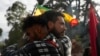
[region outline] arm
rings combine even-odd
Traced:
[[[72,45],[71,41],[68,36],[63,36],[65,37],[62,37],[61,41],[64,46],[64,52],[65,56],[71,56]]]
[[[15,45],[8,46],[7,49],[6,47],[2,53],[2,56],[29,56],[30,55],[29,51],[31,48],[31,50],[35,48],[33,44],[27,44],[22,47],[19,49],[17,49],[17,44],[13,44]]]
[[[35,42],[29,43],[25,45],[19,49],[12,52],[8,52],[10,53],[3,55],[6,56],[43,56],[41,55],[46,56],[46,55],[53,56],[60,56],[60,54],[58,52],[57,48],[56,48],[47,42],[43,41],[33,41]]]

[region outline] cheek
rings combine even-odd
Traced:
[[[62,28],[62,26],[61,25],[57,25],[55,26],[56,30],[60,31]]]
[[[61,33],[65,31],[64,28],[64,26],[59,25],[57,26],[56,26],[55,30],[59,33]]]
[[[67,27],[64,25],[59,25],[59,28],[63,30],[64,29]]]
[[[36,29],[35,32],[36,36],[37,34],[38,39],[42,39],[44,35],[43,32],[45,32],[40,29]]]

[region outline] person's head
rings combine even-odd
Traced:
[[[49,10],[51,11],[47,11],[42,14],[42,15],[47,22],[47,24],[49,31],[55,35],[55,36],[60,37],[58,36],[63,36],[65,33],[66,28],[64,19],[64,15],[60,12],[55,11],[53,10]]]
[[[23,33],[24,31],[27,35],[28,37],[29,35],[29,40],[31,41],[36,40],[40,40],[44,38],[48,32],[47,29],[47,27],[44,21],[40,19],[42,18],[38,16],[29,16],[27,17],[23,20],[23,23],[22,27]]]

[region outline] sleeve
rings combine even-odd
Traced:
[[[61,41],[62,42],[64,46],[64,50],[65,56],[68,55],[66,56],[71,56],[72,44],[70,38],[68,36],[64,36]]]
[[[43,42],[39,41],[41,42],[37,41],[34,41],[36,42],[28,43],[19,49],[17,50],[10,51],[10,48],[9,51],[5,52],[8,53],[2,56],[60,56],[60,54],[58,52],[57,48],[54,47],[48,43],[44,41]]]
[[[35,43],[33,42],[31,43],[29,43],[24,46],[15,52],[12,53],[11,56],[38,56],[39,54]]]
[[[29,56],[34,52],[35,54],[35,49],[36,49],[34,44],[33,43],[29,43],[19,49],[16,49],[16,45],[12,45],[7,47],[2,53],[2,56]],[[33,51],[33,49],[34,49],[34,50]]]
[[[68,45],[69,45],[67,53],[68,53],[68,56],[71,56],[72,44],[70,39],[68,37]]]
[[[17,44],[12,44],[14,45],[11,45],[4,49],[1,54],[3,55],[1,56],[9,56],[9,54],[17,50]]]

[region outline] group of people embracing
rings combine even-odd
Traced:
[[[27,16],[23,21],[22,30],[25,36],[22,38],[25,38],[26,43],[24,43],[24,45],[19,48],[18,49],[18,44],[14,44],[9,46],[3,50],[2,55],[3,56],[71,56],[71,52],[72,44],[70,38],[66,35],[65,34],[67,28],[65,24],[64,15],[63,16],[62,12],[57,11],[53,10],[49,10],[38,16]]]

